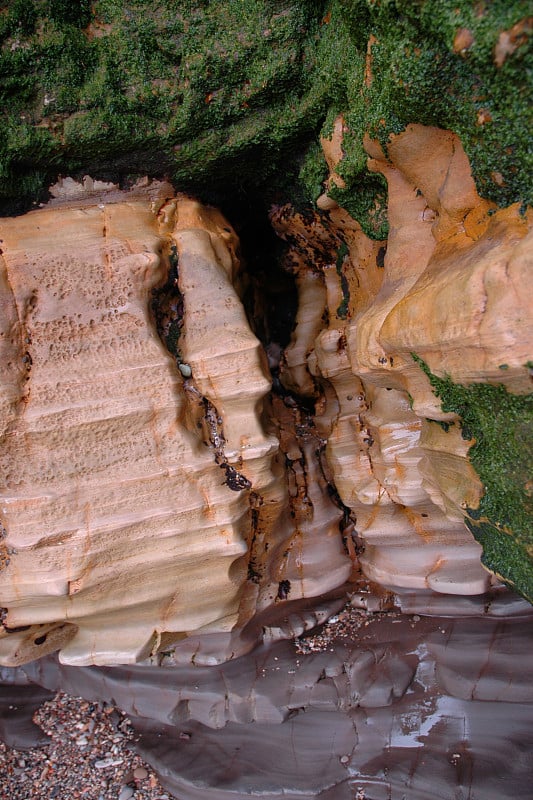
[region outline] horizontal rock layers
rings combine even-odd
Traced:
[[[0,597],[4,612],[0,652],[2,663],[22,663],[57,648],[66,664],[123,663],[146,658],[182,640],[182,659],[221,660],[255,641],[231,642],[259,608],[277,603],[280,582],[289,600],[321,594],[344,583],[352,568],[336,525],[341,512],[307,509],[306,524],[296,530],[288,508],[305,502],[306,478],[302,479],[300,496],[290,503],[277,438],[265,433],[261,422],[262,402],[271,385],[262,348],[248,325],[238,292],[240,266],[237,237],[221,215],[175,193],[167,184],[139,187],[129,194],[91,184],[89,193],[66,180],[54,190],[58,198],[42,210],[2,222],[2,371],[1,426],[3,556]],[[177,362],[159,339],[152,309],[154,288],[168,285],[170,264],[178,260],[173,319],[182,315]],[[247,581],[250,548],[255,552],[254,580]],[[278,550],[295,552],[291,563],[279,557]],[[310,491],[320,495],[320,484],[309,479]]]
[[[480,548],[464,524],[465,515],[479,506],[487,492],[467,457],[473,442],[455,412],[444,411],[427,374],[448,375],[457,383],[500,384],[520,397],[529,391],[530,301],[523,290],[529,263],[530,217],[518,205],[501,211],[478,197],[458,138],[450,132],[413,125],[390,140],[387,154],[374,141],[366,140],[370,168],[386,177],[389,187],[389,241],[373,241],[325,192],[318,211],[303,215],[286,206],[272,209],[272,224],[288,245],[284,260],[297,281],[299,304],[292,341],[278,362],[269,347],[276,383],[272,393],[266,355],[247,318],[242,300],[247,282],[235,232],[220,213],[176,192],[167,183],[140,184],[128,193],[87,179],[82,187],[66,179],[53,188],[54,201],[24,217],[2,220],[0,453],[4,481],[1,497],[0,663],[19,664],[58,649],[64,664],[112,664],[165,659],[170,663],[216,663],[243,653],[261,639],[297,635],[342,603],[343,585],[359,571],[387,590],[458,595],[484,594],[495,581],[480,564]],[[342,153],[343,122],[339,119],[325,148],[331,173],[327,186],[338,185],[335,166]]]
[[[370,578],[400,592],[410,586],[455,594],[483,593],[491,580],[480,566],[480,549],[463,522],[467,509],[476,509],[486,491],[467,457],[473,438],[461,424],[457,413],[445,412],[421,366],[458,384],[487,383],[524,395],[531,391],[530,358],[533,308],[525,287],[531,267],[531,216],[518,204],[502,211],[478,197],[460,141],[454,133],[410,124],[403,133],[391,137],[386,154],[379,143],[366,139],[370,168],[388,179],[389,239],[381,242],[369,239],[348,213],[325,193],[318,199],[319,213],[300,215],[287,206],[272,209],[272,221],[279,234],[288,242],[287,266],[297,276],[301,313],[282,367],[282,381],[306,395],[328,399],[324,419],[328,461],[340,497],[356,519],[356,530],[366,543],[361,563]],[[330,140],[322,142],[331,172],[327,187],[340,184],[335,168],[343,157],[342,140],[345,128],[339,117]],[[521,559],[531,561],[531,550],[522,542]],[[513,466],[502,464],[512,485]],[[336,390],[333,398],[324,390],[325,384]],[[511,533],[503,533],[502,548]]]

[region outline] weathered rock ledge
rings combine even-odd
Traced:
[[[278,361],[269,347],[275,382],[273,395],[266,355],[244,311],[246,277],[235,232],[221,214],[161,183],[145,182],[127,193],[87,180],[83,188],[65,180],[54,189],[55,201],[23,217],[2,220],[2,518],[3,530],[1,663],[15,666],[56,650],[65,664],[121,664],[171,657],[175,662],[216,663],[249,651],[260,639],[297,635],[337,608],[348,585],[362,574],[391,593],[418,590],[457,595],[483,594],[499,582],[480,565],[481,549],[469,532],[488,492],[467,457],[478,431],[466,431],[460,416],[442,408],[430,382],[435,375],[459,385],[499,386],[526,400],[530,388],[531,304],[525,291],[531,220],[517,205],[502,211],[478,197],[459,138],[449,132],[412,125],[391,140],[387,157],[377,142],[366,141],[370,167],[389,181],[389,241],[374,241],[325,193],[320,200],[321,211],[304,216],[285,206],[272,209],[272,224],[287,244],[285,267],[295,275],[300,299],[293,339]],[[530,597],[530,539],[484,515],[480,523],[521,552],[524,581],[504,559],[490,566]],[[324,146],[335,182],[335,153],[343,153],[341,120]],[[514,463],[510,479],[527,495],[526,478]]]

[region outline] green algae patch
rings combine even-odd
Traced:
[[[519,201],[531,202],[531,152],[530,145],[531,115],[531,7],[527,0],[497,0],[475,3],[470,0],[333,0],[330,4],[330,23],[322,29],[321,52],[335,51],[339,60],[337,96],[330,108],[343,115],[347,131],[343,139],[344,157],[336,169],[346,183],[345,189],[335,188],[329,194],[358,220],[367,234],[375,238],[386,238],[386,186],[377,176],[368,173],[362,141],[366,132],[379,141],[386,152],[390,135],[400,133],[410,122],[452,130],[459,135],[470,161],[479,194],[503,206]],[[331,126],[331,113],[323,124],[322,135],[327,136]],[[501,44],[512,39],[514,43],[507,49]]]
[[[14,0],[0,8],[0,200],[5,214],[23,210],[39,200],[45,187],[60,174],[85,175],[127,182],[142,174],[173,179],[180,188],[213,199],[238,193],[282,202],[313,203],[321,192],[327,168],[318,147],[318,133],[327,136],[335,116],[342,112],[345,120],[344,156],[337,170],[347,185],[331,193],[359,222],[368,235],[382,240],[387,232],[385,180],[368,171],[362,141],[367,131],[386,147],[389,136],[413,122],[450,129],[459,135],[469,157],[480,194],[502,205],[529,200],[531,63],[529,8],[528,0],[439,0],[311,0],[305,4],[287,0],[218,0],[214,2],[126,0]]]
[[[167,176],[185,190],[201,192],[218,184],[231,191],[279,183],[294,186],[301,156],[316,135],[331,99],[330,80],[326,72],[319,80],[314,54],[324,2],[305,3],[250,0],[222,0],[208,3],[141,0],[98,0],[94,2],[67,3],[62,0],[16,0],[0,12],[0,198],[6,212],[21,210],[38,199],[40,191],[59,174],[89,174],[126,181],[138,175]]]
[[[440,398],[443,411],[459,415],[463,438],[474,441],[467,453],[483,484],[484,490],[478,509],[466,508],[465,523],[483,548],[482,563],[533,604],[533,394],[517,395],[509,393],[504,386],[482,383],[465,386],[456,384],[448,377],[438,378],[421,359],[413,353],[414,359],[429,378],[435,394]]]

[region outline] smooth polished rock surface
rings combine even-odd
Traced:
[[[533,727],[532,611],[526,602],[505,594],[485,597],[469,609],[468,616],[439,616],[448,602],[444,596],[434,595],[434,617],[387,612],[363,615],[353,636],[332,638],[321,652],[299,653],[292,642],[277,642],[217,667],[70,667],[51,657],[3,673],[4,680],[10,680],[13,697],[28,689],[28,680],[53,691],[59,689],[92,700],[112,700],[128,714],[140,736],[137,748],[158,772],[164,785],[180,800],[244,800],[249,797],[328,798],[332,800],[351,800],[358,795],[368,800],[476,798],[500,800],[531,799]]]

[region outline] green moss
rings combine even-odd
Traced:
[[[454,384],[449,377],[441,378],[431,373],[427,365],[413,353],[415,360],[428,376],[436,395],[440,398],[443,411],[456,413],[460,418],[463,435],[469,440],[473,440],[468,455],[483,484],[484,490],[478,509],[466,509],[465,522],[483,548],[483,563],[531,602],[533,602],[533,489],[531,481],[533,473],[533,395],[516,395],[508,393],[503,385],[477,384],[466,386]]]
[[[314,202],[323,191],[323,182],[327,179],[328,170],[322,149],[318,142],[313,142],[309,148],[304,159],[298,175],[299,180],[303,185],[305,193],[309,201]]]
[[[59,173],[91,173],[120,180],[126,174],[166,175],[186,189],[202,193],[261,193],[262,197],[312,203],[321,192],[326,167],[318,148],[318,133],[329,134],[336,114],[343,112],[347,128],[343,158],[338,168],[347,186],[331,194],[358,219],[369,236],[384,238],[387,231],[385,181],[367,170],[362,141],[367,130],[386,146],[389,135],[413,122],[453,129],[463,140],[480,192],[500,204],[528,200],[530,167],[528,106],[531,59],[526,34],[500,68],[494,64],[494,48],[500,33],[528,15],[528,0],[497,0],[475,4],[469,0],[345,0],[220,0],[213,2],[158,0],[79,0],[14,0],[0,9],[0,171],[0,199],[6,212],[37,201],[40,190]],[[475,42],[463,53],[454,53],[454,37],[461,26],[471,31]],[[366,44],[372,34],[372,81],[365,85]]]
[[[350,294],[349,284],[344,271],[344,261],[349,252],[347,244],[343,240],[337,252],[336,265],[336,271],[340,278],[341,289],[343,297],[336,311],[337,317],[344,320],[347,319],[349,310]]]
[[[379,238],[386,236],[385,202],[387,192],[376,176],[368,173],[362,139],[367,131],[386,147],[390,133],[399,133],[411,122],[451,129],[459,135],[471,162],[474,177],[481,194],[503,206],[518,201],[531,202],[531,153],[529,139],[531,124],[531,51],[526,33],[517,49],[498,68],[494,61],[494,49],[501,32],[507,30],[530,13],[528,0],[495,0],[489,3],[474,3],[469,0],[379,0],[332,0],[331,21],[323,35],[337,51],[342,67],[342,99],[334,104],[343,113],[348,132],[343,141],[345,153],[338,170],[347,183],[344,190],[334,189],[330,194],[359,220],[369,235]],[[470,30],[475,41],[464,53],[454,53],[454,38],[461,27]],[[364,63],[369,35],[374,37],[371,53],[372,80],[365,86]],[[327,120],[322,133],[327,134],[330,124]]]
[[[63,0],[18,0],[0,14],[0,101],[5,127],[17,135],[0,140],[0,161],[5,178],[0,187],[5,203],[36,200],[35,188],[42,179],[54,179],[58,172],[124,173],[166,174],[184,187],[202,191],[202,185],[225,184],[229,193],[240,184],[265,186],[286,159],[295,165],[285,172],[287,188],[298,172],[301,156],[316,134],[330,95],[327,75],[317,82],[313,55],[324,4],[250,0],[209,3],[138,0],[68,3]],[[49,136],[46,152],[25,134],[26,126]]]

